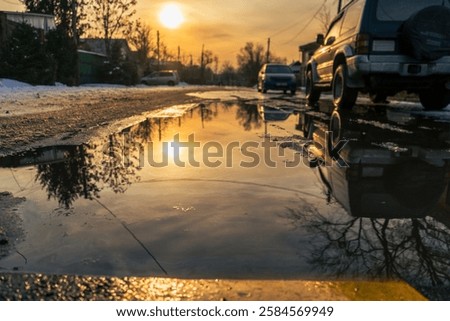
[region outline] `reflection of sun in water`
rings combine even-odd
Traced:
[[[159,19],[162,24],[166,27],[171,29],[175,29],[179,27],[184,21],[184,18],[182,13],[178,5],[174,4],[165,4],[159,14]]]

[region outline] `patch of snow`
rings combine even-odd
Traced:
[[[166,108],[154,111],[151,112],[146,115],[146,117],[159,118],[174,118],[183,116],[186,112],[198,106],[197,104],[192,103],[190,104],[184,104],[171,106]]]
[[[238,100],[250,100],[255,99],[257,100],[265,98],[263,94],[259,93],[255,90],[245,89],[240,89],[235,91],[231,90],[225,90],[202,92],[189,93],[188,95],[199,98],[207,100],[235,101]]]
[[[8,79],[0,79],[0,117],[7,117],[51,111],[55,111],[71,107],[74,101],[81,99],[88,101],[101,99],[101,97],[108,97],[117,96],[126,93],[133,93],[169,91],[180,90],[191,85],[184,83],[178,86],[154,86],[152,87],[141,85],[130,87],[122,85],[106,84],[84,84],[78,87],[69,87],[59,83],[54,86],[35,86],[14,80]]]
[[[387,149],[388,150],[396,153],[401,152],[407,152],[408,150],[408,148],[401,147],[396,144],[392,142],[385,142],[383,143],[372,143],[372,145]]]
[[[392,131],[396,132],[409,134],[413,134],[413,132],[388,124],[379,122],[377,121],[369,121],[361,119],[356,119],[358,120],[351,120],[359,124],[369,125],[375,127]]]
[[[8,79],[0,79],[0,90],[4,88],[10,88],[14,89],[17,88],[32,87],[32,85],[22,82],[16,80]]]

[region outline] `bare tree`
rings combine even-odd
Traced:
[[[327,32],[335,12],[334,8],[336,8],[338,1],[339,0],[334,0],[327,4],[327,1],[322,5],[323,9],[318,14],[315,19],[320,23],[322,33],[324,34]]]
[[[127,40],[130,45],[136,50],[138,60],[141,65],[145,64],[150,56],[151,52],[155,50],[153,44],[153,40],[151,36],[151,27],[147,24],[138,19],[132,23],[130,23],[126,32]]]
[[[237,82],[237,73],[234,67],[230,61],[225,61],[222,65],[219,76],[220,78],[220,83],[224,85],[235,85]]]
[[[131,22],[131,18],[136,12],[135,7],[137,3],[137,0],[91,0],[90,5],[92,21],[91,22],[93,27],[97,34],[100,34],[105,43],[105,48],[107,56],[110,56],[111,52],[111,40],[119,34],[124,33]]]
[[[176,55],[172,52],[169,49],[166,43],[162,42],[160,42],[160,55],[161,61],[165,62],[174,61],[176,60]]]
[[[200,74],[201,82],[204,83],[205,83],[206,78],[205,77],[205,73],[207,66],[214,62],[214,56],[213,52],[209,50],[205,50],[203,45],[202,49],[201,56],[199,60],[200,64]]]
[[[247,42],[245,46],[241,48],[239,53],[237,57],[238,68],[240,73],[245,80],[246,84],[250,86],[256,84],[259,70],[262,66],[265,60],[265,52],[264,47],[260,44],[256,44],[252,42]]]

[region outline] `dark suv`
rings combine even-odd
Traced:
[[[342,9],[332,22],[326,35],[318,35],[317,41],[321,46],[314,54],[306,66],[306,96],[309,104],[315,104],[319,99],[322,91],[332,91],[334,106],[344,108],[353,106],[359,92],[369,93],[373,102],[384,102],[387,97],[404,90],[418,94],[421,102],[425,109],[436,110],[444,108],[450,103],[450,0],[353,0]]]

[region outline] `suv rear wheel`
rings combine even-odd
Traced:
[[[340,64],[336,69],[333,77],[332,86],[333,102],[336,108],[349,108],[353,107],[356,101],[358,93],[356,89],[348,87],[348,79],[347,66],[344,64]]]
[[[440,110],[444,108],[450,104],[450,91],[443,88],[439,90],[429,90],[420,92],[419,95],[420,101],[423,107],[427,110]]]
[[[309,105],[313,105],[319,101],[321,93],[314,85],[312,73],[312,70],[308,70],[306,74],[305,94],[307,101]]]

